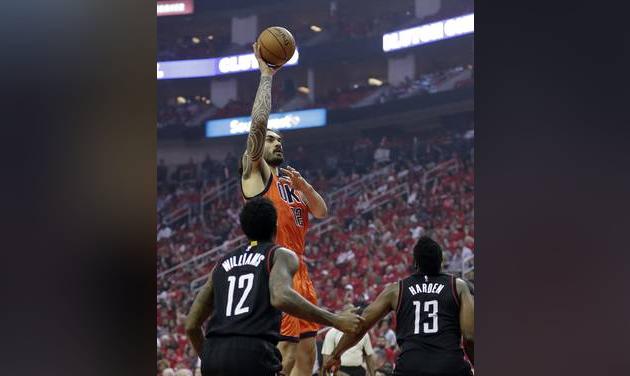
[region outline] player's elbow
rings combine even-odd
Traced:
[[[282,311],[284,311],[287,307],[289,302],[288,295],[286,289],[272,289],[270,292],[270,302],[273,307]]]
[[[313,211],[312,212],[315,218],[320,219],[326,218],[328,215],[328,210],[326,205],[325,204]]]
[[[201,326],[202,325],[198,325],[195,320],[194,321],[191,317],[187,317],[187,318],[184,325],[186,333],[189,334],[198,330]]]
[[[474,342],[474,329],[472,328],[467,328],[469,329],[462,330],[462,334],[463,338],[465,341]]]

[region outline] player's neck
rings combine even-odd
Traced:
[[[278,177],[279,175],[279,169],[276,165],[276,167],[270,166],[271,171],[274,176]]]

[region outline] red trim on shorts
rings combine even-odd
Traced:
[[[457,303],[458,306],[460,306],[460,303],[459,298],[457,294],[456,287],[456,279],[454,275],[451,275],[452,287],[452,293],[456,303]]]
[[[471,370],[475,368],[474,367],[467,355],[464,345],[464,339],[462,335],[460,343],[460,348],[461,348],[464,355],[463,358],[464,361],[467,362],[471,369]]]
[[[399,286],[399,296],[397,302],[396,311],[396,315],[398,315],[398,312],[400,308],[402,299],[403,291],[403,284],[404,284],[403,280],[399,280],[398,282]]]

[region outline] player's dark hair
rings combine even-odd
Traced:
[[[273,204],[269,199],[262,197],[258,197],[250,200],[244,205],[239,217],[242,230],[250,240],[265,241],[271,241],[276,231],[277,212]]]
[[[441,272],[442,256],[442,249],[439,244],[429,237],[427,236],[421,236],[419,239],[414,248],[414,264],[417,271],[423,274],[431,276],[432,275],[437,275]]]

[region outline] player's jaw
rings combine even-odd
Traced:
[[[284,162],[283,153],[282,147],[278,145],[279,146],[277,146],[273,148],[268,148],[264,156],[265,161],[272,167],[276,167],[280,165]]]

